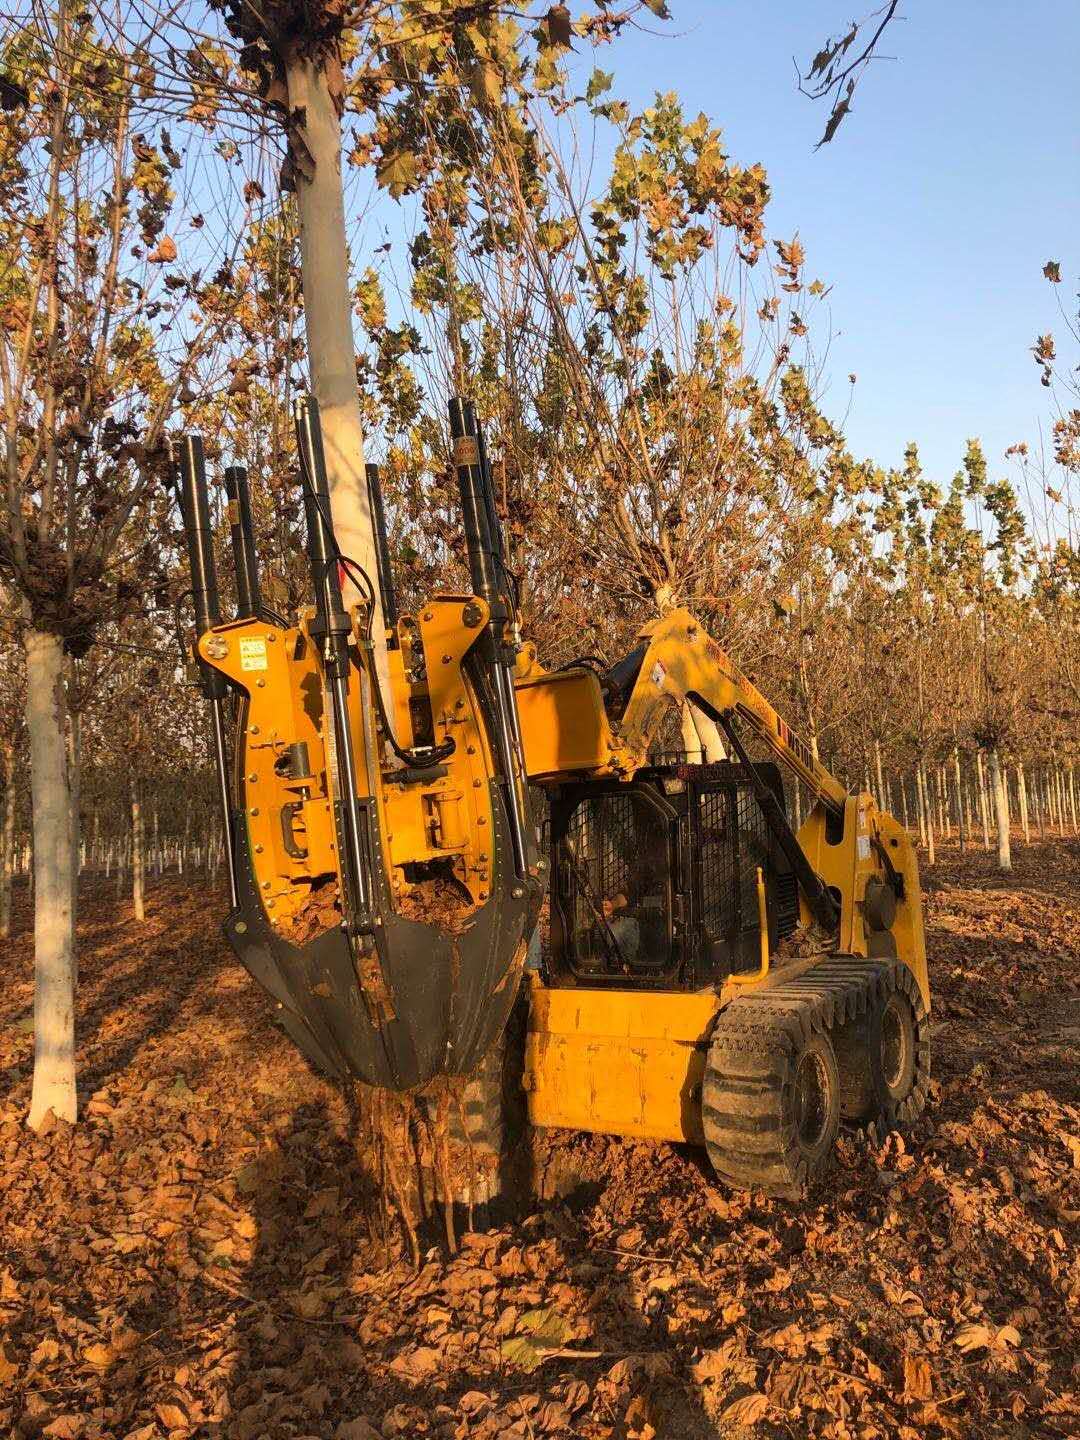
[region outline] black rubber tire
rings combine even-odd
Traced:
[[[841,1083],[841,1113],[845,1120],[867,1128],[874,1126],[878,1133],[909,1125],[924,1111],[930,1075],[930,1050],[927,1012],[913,974],[902,962],[893,962],[881,975],[880,983],[874,987],[866,1011],[836,1029],[833,1037]]]
[[[710,1046],[702,1092],[703,1129],[709,1158],[719,1178],[732,1187],[742,1189],[762,1188],[771,1194],[796,1199],[812,1176],[821,1172],[829,1162],[839,1126],[840,1088],[835,1056],[827,1033],[812,1027],[810,1013],[771,1014],[767,1008],[735,1002],[721,1015]]]

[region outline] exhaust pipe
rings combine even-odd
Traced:
[[[220,603],[213,546],[202,436],[184,434],[180,443],[181,507],[190,567],[197,639],[221,622]],[[228,688],[224,677],[201,659],[196,652],[202,692],[210,706],[212,739],[226,845],[226,855],[232,910],[239,908],[239,893],[233,844],[234,820],[225,735],[224,703]]]

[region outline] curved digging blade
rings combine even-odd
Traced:
[[[295,946],[271,930],[254,885],[244,829],[238,826],[239,907],[225,921],[225,935],[250,973],[278,1005],[276,1018],[307,1058],[328,1074],[403,1092],[440,1075],[466,1074],[474,1070],[502,1030],[517,994],[527,940],[535,923],[542,892],[536,883],[518,887],[500,864],[505,847],[495,844],[490,901],[474,912],[467,927],[455,934],[393,913],[384,876],[377,877],[377,900],[381,918],[377,965],[357,963],[345,933],[337,926],[303,946]],[[493,813],[505,824],[501,796],[492,788]]]

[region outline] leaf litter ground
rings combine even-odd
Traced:
[[[504,1437],[796,1437],[1074,1436],[1080,1433],[1080,1081],[1080,844],[1021,849],[1012,877],[996,876],[986,855],[947,852],[926,884],[934,1005],[934,1085],[930,1110],[907,1141],[842,1140],[836,1166],[800,1206],[724,1192],[692,1150],[577,1136],[550,1135],[534,1148],[537,1188],[559,1197],[524,1205],[514,1221],[468,1236],[451,1258],[431,1226],[419,1269],[381,1249],[386,1224],[361,1163],[355,1106],[310,1071],[270,1021],[267,1006],[218,938],[220,897],[158,881],[141,928],[109,888],[89,889],[81,908],[80,1066],[84,1121],[34,1136],[25,1129],[32,1048],[31,938],[25,896],[0,974],[0,1435],[142,1440],[195,1437]]]

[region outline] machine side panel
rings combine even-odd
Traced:
[[[518,680],[515,686],[528,774],[533,780],[561,774],[602,770],[610,760],[611,734],[596,677],[589,671],[574,670],[545,674],[536,679]]]
[[[549,989],[536,983],[532,988],[523,1084],[527,1095],[530,1123],[650,1139],[702,1143],[700,1091],[709,1034],[722,1003],[714,991],[691,994],[575,989]]]

